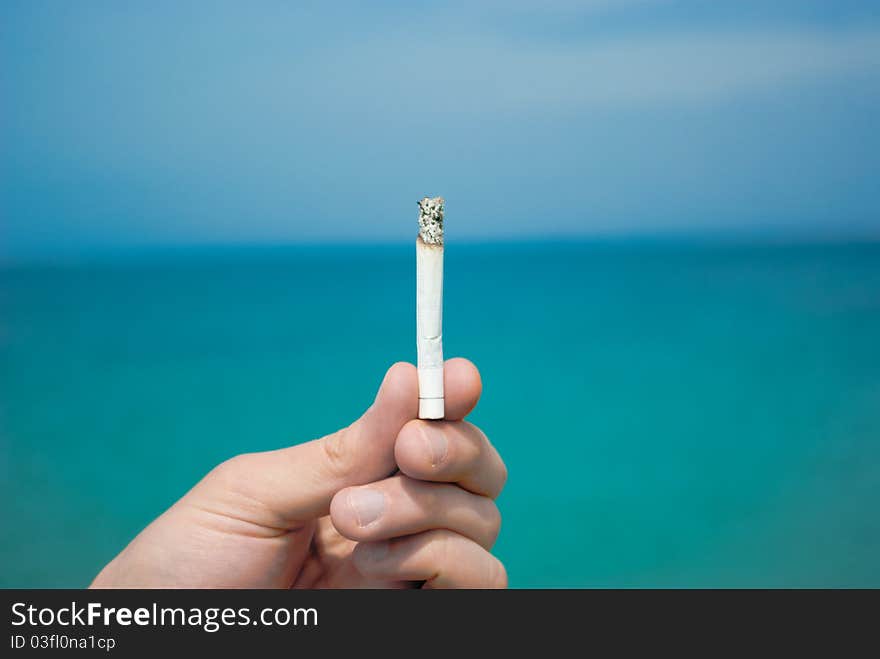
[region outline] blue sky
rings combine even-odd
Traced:
[[[7,259],[126,246],[203,243],[408,240],[414,232],[417,199],[426,194],[446,196],[449,239],[736,232],[847,236],[880,235],[880,2],[557,0],[423,3],[193,2],[6,2],[0,3],[0,249]]]

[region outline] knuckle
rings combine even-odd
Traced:
[[[493,556],[491,556],[490,566],[489,571],[490,571],[488,583],[491,588],[504,589],[508,588],[508,577],[506,569],[504,565],[500,560]]]
[[[208,473],[208,478],[221,484],[235,483],[241,480],[242,475],[247,474],[253,459],[253,454],[246,453],[244,454],[239,454],[227,459],[216,466]]]
[[[320,440],[327,466],[332,476],[342,477],[349,473],[352,468],[350,451],[348,449],[350,428],[346,428],[330,435],[324,437]]]
[[[495,465],[498,471],[498,484],[496,495],[497,496],[506,484],[508,479],[508,468],[499,454],[483,430],[476,426],[473,426],[479,438],[478,443],[478,459],[484,459],[488,464]]]
[[[476,461],[490,454],[492,450],[492,444],[483,430],[476,425],[468,423],[473,432],[470,436],[469,447],[469,454],[472,460]]]
[[[500,480],[499,493],[505,486],[508,480],[509,472],[507,467],[503,460],[500,460]]]
[[[211,510],[221,510],[224,515],[242,520],[249,520],[260,526],[278,528],[284,527],[289,522],[273,508],[271,502],[266,500],[265,493],[259,485],[261,472],[265,469],[266,457],[270,452],[255,452],[236,455],[222,462],[212,469],[202,482],[185,496],[192,502],[196,502],[202,507],[208,506]]]
[[[490,538],[493,544],[497,538],[501,528],[502,518],[500,510],[494,501],[489,500],[489,505],[487,511],[486,518],[489,526],[490,534]]]

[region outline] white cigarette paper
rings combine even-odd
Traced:
[[[419,201],[419,234],[416,240],[417,284],[417,364],[419,387],[419,419],[441,419],[445,416],[443,374],[442,324],[443,279],[443,258],[444,254],[443,237],[444,202],[442,198],[426,198]]]

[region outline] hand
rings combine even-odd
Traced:
[[[466,359],[452,359],[445,366],[446,421],[417,421],[418,391],[416,368],[400,362],[388,370],[373,405],[353,425],[325,437],[286,449],[236,456],[215,468],[187,494],[137,536],[95,579],[91,587],[177,587],[240,588],[398,587],[477,588],[506,587],[505,567],[489,553],[500,528],[500,515],[494,501],[506,481],[506,467],[480,429],[462,420],[475,406],[482,390],[478,370]]]

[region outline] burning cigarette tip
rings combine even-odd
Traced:
[[[444,198],[440,197],[432,198],[426,197],[418,202],[419,212],[419,235],[422,241],[427,244],[443,245]]]

